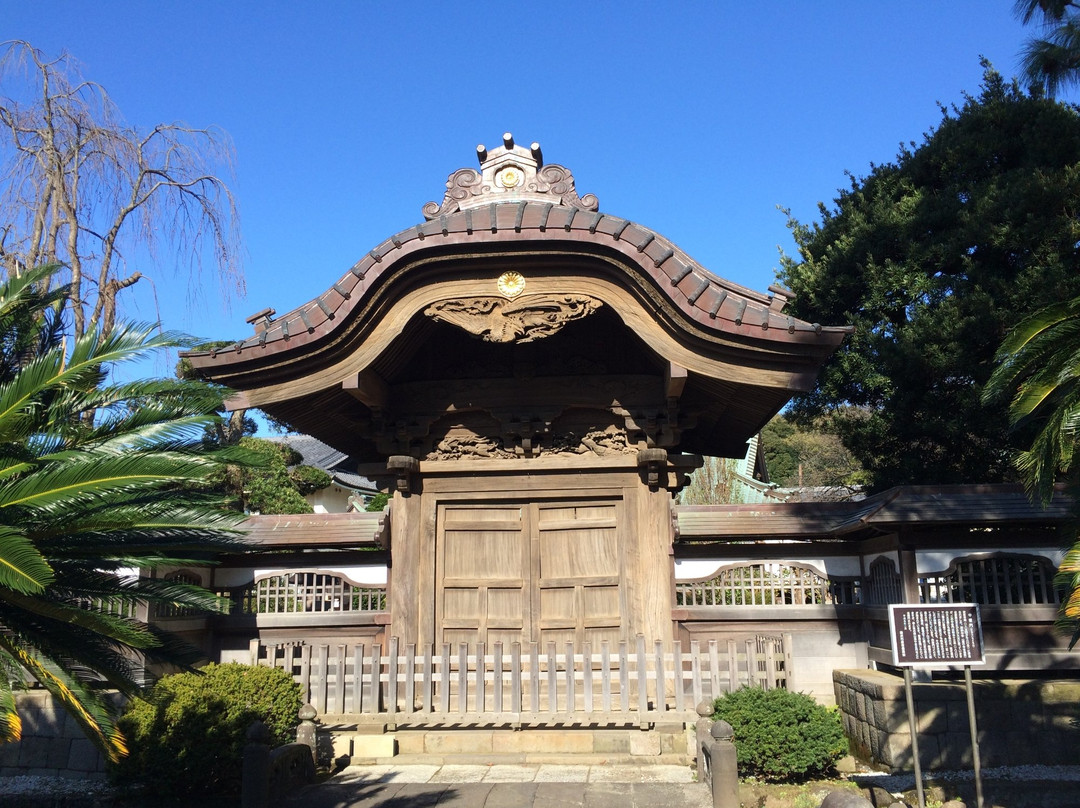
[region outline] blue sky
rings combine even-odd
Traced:
[[[540,141],[546,159],[572,169],[579,193],[597,194],[601,210],[643,223],[669,237],[714,274],[762,291],[773,281],[779,246],[794,251],[779,205],[808,222],[848,179],[894,157],[901,142],[916,141],[941,119],[939,104],[961,103],[963,92],[978,93],[983,54],[1006,76],[1014,74],[1026,31],[1012,15],[1013,0],[866,0],[684,3],[592,2],[511,3],[235,2],[0,0],[0,39],[25,39],[52,56],[66,49],[82,63],[84,75],[105,86],[130,123],[144,128],[166,120],[221,127],[231,135],[237,154],[236,192],[246,255],[247,296],[226,308],[216,290],[207,286],[193,305],[184,280],[158,268],[158,299],[164,324],[209,338],[233,338],[251,333],[244,317],[268,305],[283,313],[323,292],[358,258],[389,235],[421,221],[422,203],[441,199],[448,173],[475,164],[475,145],[497,146],[505,130],[522,143]],[[128,318],[158,318],[146,295],[128,298]]]

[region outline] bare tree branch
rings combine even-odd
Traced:
[[[145,132],[125,124],[103,87],[82,77],[74,60],[65,53],[51,60],[23,40],[0,44],[0,211],[0,267],[8,274],[18,274],[30,267],[46,263],[61,263],[67,268],[75,336],[94,329],[112,330],[116,321],[118,295],[148,274],[159,277],[162,263],[187,274],[189,297],[196,298],[203,287],[204,262],[211,264],[224,300],[243,292],[237,212],[233,195],[221,174],[232,175],[232,148],[226,136],[217,130],[194,128],[179,124],[160,124]]]

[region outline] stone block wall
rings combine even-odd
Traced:
[[[1067,765],[1080,762],[1080,681],[1042,680],[974,681],[974,696],[981,764],[986,767],[1030,764]],[[902,676],[879,671],[861,670],[836,670],[833,677],[835,696],[854,757],[896,772],[913,770],[910,728]],[[925,771],[971,769],[973,761],[965,687],[962,681],[913,684],[913,695],[918,722],[919,761]]]
[[[22,723],[22,738],[19,742],[0,743],[0,777],[23,775],[47,775],[100,780],[105,778],[104,758],[86,737],[76,722],[54,701],[49,693],[42,689],[16,694],[17,707]]]

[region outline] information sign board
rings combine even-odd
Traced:
[[[970,665],[985,663],[981,622],[978,603],[921,605],[890,604],[889,617],[893,649],[893,665],[900,666]]]

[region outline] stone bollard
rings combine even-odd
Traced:
[[[251,724],[246,734],[248,741],[244,748],[243,755],[241,791],[241,808],[266,808],[269,803],[269,765],[271,734],[265,722],[258,720]]]
[[[710,763],[711,788],[714,808],[739,808],[737,757],[736,746],[732,743],[733,731],[731,725],[724,721],[714,721],[710,729],[712,740],[709,753]]]
[[[844,791],[839,790],[833,791],[826,795],[819,808],[873,808],[873,804],[859,793],[852,791]]]
[[[316,725],[314,721],[317,715],[316,709],[310,704],[304,704],[299,710],[298,715],[300,722],[297,729],[297,742],[308,746],[311,749],[313,761],[316,759]]]
[[[696,724],[696,755],[698,776],[704,783],[707,771],[706,748],[711,739],[709,732],[712,722],[713,702],[709,700],[703,700],[696,706],[696,712],[699,717]]]

